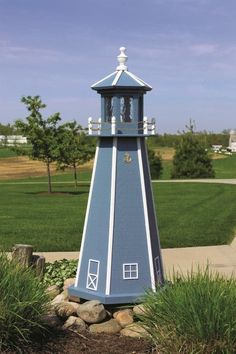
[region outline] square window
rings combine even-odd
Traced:
[[[123,279],[138,279],[138,263],[125,263],[127,264],[123,264]]]

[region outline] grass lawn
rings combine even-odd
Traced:
[[[17,155],[15,152],[8,148],[2,147],[0,147],[0,158],[5,158],[18,156]]]
[[[213,159],[213,167],[215,171],[215,178],[224,179],[236,178],[236,152],[232,155],[221,159]],[[172,166],[172,161],[170,160],[164,160],[164,158],[162,162],[163,164],[163,173],[161,177],[162,180],[169,179],[170,179],[171,172]]]
[[[234,154],[223,159],[219,159],[213,160],[213,166],[216,174],[216,178],[226,178],[224,179],[232,178],[236,178],[236,153],[234,153]]]
[[[22,178],[11,180],[0,180],[0,190],[1,188],[1,183],[12,183],[10,184],[19,183],[28,183],[26,184],[34,183],[32,184],[39,183],[39,184],[43,183],[47,184],[48,179],[47,176],[42,176],[38,177]],[[73,176],[73,172],[72,171],[70,172],[66,171],[66,172],[51,176],[52,183],[59,183],[63,182],[73,184],[74,182]],[[85,182],[90,183],[91,176],[92,172],[92,170],[80,170],[80,167],[77,171],[78,179],[79,184],[80,182],[84,183]],[[47,188],[48,187],[43,187],[46,192]],[[54,189],[53,186],[52,189]]]
[[[53,185],[54,194],[48,196],[46,192],[47,188],[46,184],[0,184],[0,224],[1,246],[9,249],[16,243],[25,243],[34,245],[37,251],[66,251],[79,250],[89,189],[89,184],[82,184],[75,190],[73,184],[66,184],[68,176],[64,175],[63,177],[55,176],[53,180],[61,182]],[[154,183],[153,187],[156,204],[161,241],[162,247],[176,247],[224,244],[230,242],[236,230],[236,202],[236,186],[232,185],[185,183]],[[29,180],[43,182],[45,178],[38,178]],[[85,172],[80,175],[86,178],[90,175]]]

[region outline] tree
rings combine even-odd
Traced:
[[[14,135],[15,131],[15,127],[14,126],[9,124],[9,123],[5,125],[0,123],[0,135],[4,135],[5,136],[10,135]]]
[[[150,170],[152,180],[153,179],[159,179],[162,173],[163,168],[162,164],[162,160],[160,154],[155,154],[155,151],[148,148],[148,155]]]
[[[203,178],[214,177],[215,175],[212,164],[212,160],[208,155],[207,151],[203,143],[199,141],[198,137],[194,132],[194,126],[191,120],[189,126],[186,126],[187,132],[183,131],[180,142],[176,147],[175,154],[173,160],[173,168],[171,174],[171,178]]]
[[[87,135],[83,131],[81,133],[82,127],[74,121],[73,122],[69,122],[59,127],[58,141],[57,148],[57,160],[59,168],[63,169],[67,167],[73,167],[75,186],[77,186],[77,169],[79,165],[83,164],[91,159],[94,155],[95,148],[91,141],[89,143]]]
[[[43,119],[42,115],[40,112],[40,110],[46,107],[39,96],[29,96],[25,97],[22,97],[21,102],[25,104],[27,108],[30,113],[26,118],[27,123],[21,120],[17,120],[15,124],[16,128],[18,128],[23,135],[27,137],[28,140],[31,145],[31,149],[25,150],[25,148],[22,152],[30,157],[30,158],[43,161],[46,164],[48,180],[48,193],[52,193],[51,180],[51,176],[50,167],[51,163],[56,160],[56,150],[58,131],[58,123],[61,119],[59,113],[49,116],[47,119]]]

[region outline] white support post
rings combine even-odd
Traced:
[[[111,134],[114,135],[116,134],[116,120],[115,116],[112,116],[111,121]]]
[[[91,135],[92,135],[92,117],[89,117],[88,120],[88,134]]]
[[[144,135],[148,135],[148,118],[145,116],[143,120],[143,131]]]
[[[98,135],[100,135],[101,131],[101,118],[99,118],[98,121]]]
[[[151,125],[152,135],[155,135],[156,129],[155,119],[153,117],[151,123],[153,124]]]

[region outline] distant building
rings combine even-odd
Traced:
[[[27,138],[20,135],[16,135],[8,136],[0,135],[0,145],[15,146],[13,145],[23,144],[27,144]]]
[[[212,145],[212,149],[214,152],[218,152],[222,149],[222,145]]]
[[[229,148],[231,151],[232,152],[236,152],[236,130],[231,130],[230,133],[229,144]]]

